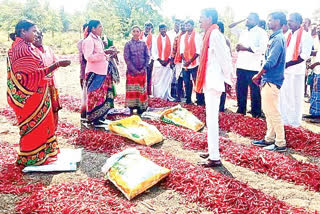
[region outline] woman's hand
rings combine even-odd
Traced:
[[[55,63],[57,63],[57,67],[66,67],[70,65],[71,63],[71,61],[69,60],[61,60],[57,62]]]

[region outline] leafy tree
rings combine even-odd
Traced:
[[[63,32],[67,32],[69,30],[70,26],[70,22],[69,17],[67,13],[65,13],[64,8],[65,7],[61,7],[59,12],[61,20],[63,27]]]
[[[13,32],[16,24],[21,18],[22,14],[23,4],[14,1],[6,0],[7,1],[2,1],[2,3],[0,5],[0,29],[6,31],[8,34],[8,42],[9,40],[9,33]]]

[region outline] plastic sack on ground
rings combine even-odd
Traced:
[[[140,144],[149,146],[157,143],[163,141],[163,137],[162,135],[156,127],[145,122],[141,120],[142,119],[138,116],[135,115],[130,117],[123,119],[111,122],[109,125],[109,130],[122,136],[132,140],[137,143]]]
[[[204,123],[201,121],[189,111],[187,109],[183,108],[179,105],[175,106],[162,112],[160,119],[164,122],[174,124],[178,126],[182,126],[186,128],[188,128],[195,131],[198,131],[204,127]]]
[[[110,157],[102,168],[102,172],[106,174],[107,179],[109,179],[125,196],[129,200],[140,194],[156,184],[165,177],[169,175],[170,171],[169,169],[160,166],[156,164],[150,160],[140,155],[140,152],[136,149],[129,148],[125,150]]]
[[[169,109],[169,107],[155,108],[149,107],[148,106],[147,111],[143,112],[141,116],[142,119],[149,119],[156,120],[160,120],[160,119],[162,112],[168,109]]]

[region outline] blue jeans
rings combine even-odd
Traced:
[[[183,80],[185,85],[186,91],[186,103],[191,103],[191,98],[193,86],[193,84],[191,80],[191,76],[194,83],[196,82],[196,81],[198,66],[197,67],[191,69],[187,69],[183,68],[182,72],[183,74]],[[197,103],[199,105],[203,105],[205,104],[204,99],[204,94],[202,93],[196,93]]]

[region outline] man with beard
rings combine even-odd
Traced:
[[[237,64],[237,82],[236,87],[238,106],[237,113],[245,115],[246,113],[248,87],[250,87],[251,97],[251,113],[253,117],[262,117],[261,104],[261,99],[260,88],[252,82],[252,77],[258,73],[261,69],[263,59],[263,55],[267,47],[268,37],[266,31],[258,26],[259,20],[258,14],[254,13],[250,13],[247,19],[238,22],[232,23],[229,27],[231,31],[239,36],[239,40],[236,49],[238,53]],[[240,31],[235,27],[246,20],[246,25],[247,29]]]

